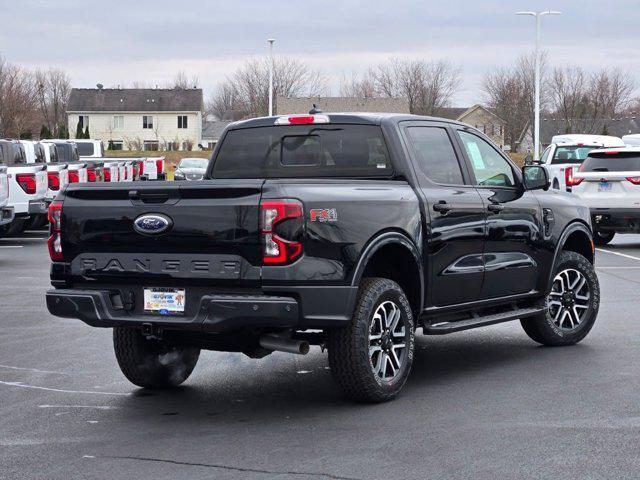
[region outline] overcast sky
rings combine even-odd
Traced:
[[[324,74],[334,94],[338,94],[340,79],[394,56],[448,60],[462,67],[463,85],[452,104],[461,107],[482,100],[480,86],[483,74],[492,67],[509,65],[521,54],[533,49],[534,18],[513,16],[513,12],[523,9],[556,9],[565,12],[561,17],[544,17],[541,39],[552,64],[580,64],[590,71],[602,66],[617,66],[631,71],[640,84],[640,0],[551,0],[544,2],[529,0],[451,0],[447,1],[415,0],[374,1],[332,0],[313,1],[243,0],[222,1],[166,0],[144,1],[0,0],[0,52],[7,60],[29,67],[55,66],[66,69],[76,87],[131,85],[135,80],[160,85],[170,80],[179,69],[198,76],[207,96],[218,82],[248,58],[267,54],[266,38],[276,38],[276,53],[298,58]]]

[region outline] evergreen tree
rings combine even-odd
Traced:
[[[66,124],[60,124],[58,127],[58,138],[63,139],[68,139],[69,137],[69,133]]]
[[[80,120],[79,119],[77,125],[76,129],[76,133],[75,138],[78,139],[82,139],[84,135],[83,134],[82,125]]]
[[[52,134],[50,130],[46,125],[42,125],[40,133],[40,139],[50,139],[52,138]]]
[[[86,128],[85,127],[84,137],[85,139],[89,139],[91,138],[90,136],[88,124]]]

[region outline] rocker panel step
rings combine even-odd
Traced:
[[[543,308],[523,308],[501,313],[484,316],[479,316],[471,319],[465,320],[446,322],[438,322],[425,325],[423,329],[425,335],[441,335],[491,325],[525,318],[537,315],[546,312],[546,307]]]

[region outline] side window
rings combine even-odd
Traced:
[[[458,129],[458,133],[462,141],[468,157],[478,185],[497,186],[501,186],[510,187],[515,186],[514,174],[511,165],[487,142],[483,139],[473,134]]]
[[[551,148],[550,146],[546,148],[542,155],[540,159],[540,163],[542,164],[546,164],[549,156],[550,154]]]
[[[418,170],[426,177],[435,183],[455,185],[465,184],[460,166],[452,144],[446,129],[438,127],[429,127],[415,126],[406,128],[407,130],[410,142],[415,153]]]

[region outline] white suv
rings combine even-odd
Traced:
[[[590,209],[594,231],[594,239],[597,244],[604,245],[610,242],[616,233],[640,233],[640,147],[628,147],[624,148],[592,150],[573,177],[573,193],[581,198]]]
[[[569,135],[557,135],[552,138],[552,142],[544,151],[540,159],[540,164],[546,168],[552,188],[564,191],[571,191],[573,186],[573,175],[577,169],[587,156],[590,151],[597,148],[612,147],[619,147],[624,146],[623,140],[617,137],[597,135],[567,134]]]

